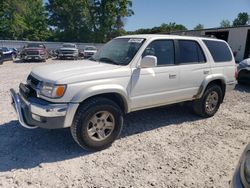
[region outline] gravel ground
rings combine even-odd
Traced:
[[[5,62],[0,68],[0,142],[0,187],[85,187],[224,187],[228,187],[241,152],[250,140],[250,86],[237,86],[235,90],[227,94],[225,100],[217,114],[213,118],[202,119],[194,115],[189,107],[180,105],[164,107],[132,113],[126,116],[124,129],[120,138],[109,148],[103,151],[92,153],[85,152],[73,141],[69,129],[59,130],[46,130],[42,129],[28,130],[19,126],[15,113],[10,104],[9,89],[13,87],[17,88],[20,81],[24,82],[32,67],[38,66],[42,63],[21,63]],[[59,63],[55,60],[51,60],[47,63]]]

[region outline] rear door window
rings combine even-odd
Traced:
[[[186,40],[180,40],[178,41],[179,47],[179,63],[182,64],[189,64],[198,63],[202,63],[206,62],[206,59],[204,55],[203,51],[200,46],[196,41]]]
[[[203,41],[209,50],[214,60],[214,62],[218,63],[221,62],[225,62],[232,61],[232,55],[230,50],[228,46],[225,42],[220,41],[204,40]]]

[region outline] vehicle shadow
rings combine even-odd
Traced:
[[[29,62],[26,61],[26,62],[20,59],[16,59],[18,60],[13,60],[13,63],[20,64],[18,63],[23,63],[21,64],[26,63],[31,63]]]
[[[15,59],[17,60],[13,60],[13,63],[19,64],[23,64],[34,63],[45,63],[43,61],[39,60],[31,60],[33,61],[29,60],[24,61],[20,59]]]
[[[21,127],[16,120],[2,125],[0,125],[0,136],[1,140],[0,145],[0,172],[9,171],[15,169],[24,169],[36,167],[43,163],[47,163],[65,160],[87,155],[92,153],[83,150],[74,142],[69,129],[52,130],[40,129],[29,130]],[[183,106],[176,105],[174,106],[170,106],[157,108],[135,112],[130,114],[125,117],[125,122],[123,131],[121,137],[122,138],[163,127],[179,124],[189,121],[195,121],[201,119],[192,113],[191,108],[185,105]]]
[[[23,128],[19,125],[17,121],[12,121],[0,126],[0,136],[1,140],[0,145],[0,171],[9,171],[13,169],[23,169],[32,168],[38,166],[42,163],[46,163],[60,161],[81,156],[88,154],[88,153],[80,148],[74,141],[71,136],[69,129],[52,130],[38,129],[30,130]]]
[[[250,93],[250,84],[237,84],[235,88],[235,90],[242,92],[245,92]]]

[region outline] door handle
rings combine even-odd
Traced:
[[[204,70],[203,73],[205,74],[209,74],[210,71],[206,70]]]
[[[176,75],[174,74],[169,74],[169,78],[171,79],[175,79],[176,77]]]

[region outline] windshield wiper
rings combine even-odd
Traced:
[[[113,60],[107,57],[103,57],[99,59],[99,61],[107,63],[111,63],[117,65],[121,65],[117,62],[116,62]]]

